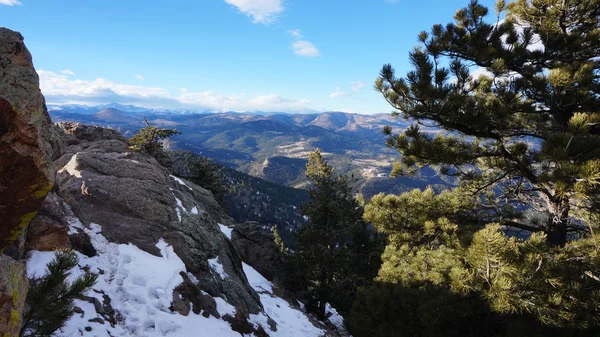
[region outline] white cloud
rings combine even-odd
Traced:
[[[141,75],[137,74],[139,75],[135,75],[135,77],[139,80],[143,80],[141,81],[145,80],[145,77]]]
[[[291,99],[285,98],[277,94],[263,95],[247,99],[243,93],[239,95],[225,95],[212,91],[206,91],[202,92],[191,92],[185,93],[179,96],[178,100],[184,104],[194,106],[202,106],[212,110],[249,111],[283,112],[290,111],[301,111],[309,109],[308,107],[311,102],[305,99]]]
[[[328,96],[331,98],[342,97],[346,96],[350,96],[350,94],[341,90],[340,87],[337,87],[335,92],[332,93]]]
[[[299,39],[303,37],[300,30],[299,29],[296,29],[292,30],[288,30],[287,33],[291,35],[293,37],[297,39]]]
[[[354,92],[359,92],[365,85],[365,83],[361,81],[353,81],[349,83],[353,86],[351,86],[351,90]]]
[[[59,103],[82,103],[87,104],[116,102],[125,97],[131,104],[142,101],[153,102],[161,101],[169,95],[168,91],[162,88],[149,87],[118,84],[103,78],[98,78],[92,81],[77,79],[71,80],[65,75],[58,74],[50,71],[38,70],[40,81],[40,87],[48,102]]]
[[[295,54],[301,56],[306,57],[310,57],[310,58],[318,56],[320,55],[318,48],[312,43],[308,41],[302,40],[294,42],[293,42],[291,47]]]
[[[236,95],[223,94],[212,91],[193,92],[182,87],[176,95],[171,95],[169,91],[163,88],[117,84],[107,79],[99,78],[91,81],[78,79],[70,79],[65,75],[43,70],[38,70],[40,81],[40,87],[49,104],[104,104],[114,102],[124,104],[132,104],[146,107],[159,108],[179,108],[226,111],[254,111],[277,112],[295,112],[311,110],[309,100],[285,98],[277,94],[248,96],[244,93]]]
[[[74,75],[76,74],[72,71],[68,69],[65,69],[61,71],[62,74],[69,75]]]
[[[13,6],[14,5],[22,5],[22,3],[18,0],[0,0],[0,4],[3,5]]]
[[[268,24],[274,21],[279,14],[283,12],[284,9],[282,0],[225,0],[226,3],[236,7],[240,11],[250,17],[254,23]]]

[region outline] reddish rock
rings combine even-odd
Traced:
[[[46,251],[52,251],[71,248],[70,240],[65,225],[45,216],[37,216],[32,221],[27,231],[27,248],[31,250]]]
[[[23,249],[22,239],[24,230],[36,213],[53,185],[55,173],[52,163],[59,153],[60,141],[55,128],[51,123],[39,85],[39,78],[33,66],[31,55],[24,44],[22,34],[0,27],[0,336],[7,337],[18,336],[24,301],[27,294],[27,278],[25,264],[6,255],[2,255],[7,247],[11,247],[10,255],[18,259],[22,256]]]
[[[0,252],[20,237],[22,231],[36,213],[46,195],[52,187],[54,180],[54,170],[51,164],[55,156],[55,151],[59,143],[56,131],[52,125],[39,86],[39,79],[32,63],[31,55],[25,46],[21,34],[0,27],[0,220]]]

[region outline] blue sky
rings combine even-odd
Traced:
[[[247,111],[257,110],[290,112],[311,110],[326,111],[335,110],[362,113],[390,112],[391,108],[372,87],[382,65],[390,62],[401,74],[409,70],[408,53],[417,43],[416,35],[422,30],[429,30],[434,23],[448,23],[456,10],[466,5],[468,0],[198,0],[143,1],[127,0],[0,0],[0,25],[21,32],[34,58],[34,63],[40,75],[41,87],[49,103],[74,103],[93,104],[114,102],[160,108],[176,108]],[[492,8],[493,0],[480,1]]]

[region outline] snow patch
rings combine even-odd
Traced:
[[[220,223],[218,223],[218,224],[220,228],[221,232],[225,234],[225,236],[231,240],[231,238],[232,228],[231,228]]]
[[[191,213],[197,215],[199,214],[198,211],[197,207],[195,206],[191,209]]]
[[[77,166],[78,153],[77,153],[73,155],[69,161],[63,168],[58,171],[58,173],[66,172],[71,175],[77,178],[82,178],[82,176],[81,171],[80,171],[76,168]]]
[[[245,263],[243,263],[243,269],[251,286],[258,292],[266,314],[276,321],[277,325],[277,331],[267,331],[271,337],[287,337],[292,336],[315,337],[323,336],[325,332],[321,329],[314,326],[303,312],[290,306],[288,302],[272,294],[272,283],[265,278],[253,268]],[[260,324],[264,327],[268,327],[268,318],[263,312],[255,315],[250,314],[250,321],[256,324]]]
[[[194,190],[191,187],[187,186],[183,180],[175,176],[171,175],[169,176],[171,177],[181,185],[185,186],[186,187],[190,190]]]
[[[330,315],[328,319],[329,321],[341,331],[345,331],[344,320],[342,316],[338,313],[336,309],[331,306],[330,304],[326,304],[326,310]]]
[[[256,291],[261,292],[267,291],[271,292],[273,291],[272,287],[272,283],[265,278],[253,268],[247,264],[243,262],[243,269],[245,273],[249,283]]]
[[[182,222],[181,210],[185,211],[185,208],[184,208],[182,203],[181,200],[176,197],[172,189],[171,189],[173,197],[175,198],[177,206],[175,209],[176,212],[180,223],[181,222]]]
[[[218,257],[213,259],[208,259],[208,262],[212,270],[215,272],[223,279],[227,278],[228,276],[224,269],[223,265],[219,262]]]

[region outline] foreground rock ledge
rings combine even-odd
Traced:
[[[55,151],[59,146],[58,138],[49,118],[44,99],[39,88],[39,78],[33,66],[31,55],[24,44],[22,34],[0,27],[0,336],[18,336],[21,316],[28,286],[25,264],[19,261],[23,253],[22,241],[24,229],[35,215],[54,182],[54,170],[52,166]],[[2,253],[11,254],[10,258]]]

